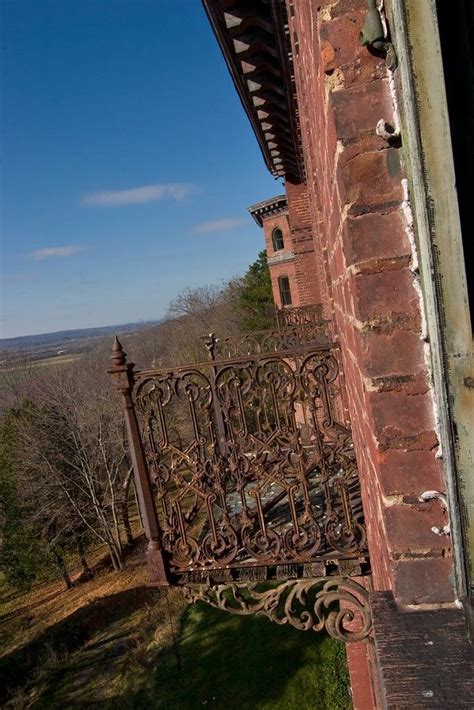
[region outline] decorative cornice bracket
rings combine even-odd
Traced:
[[[347,642],[370,641],[372,632],[372,623],[370,611],[368,590],[351,578],[314,578],[288,580],[269,589],[267,583],[232,583],[213,586],[197,585],[184,587],[186,599],[193,603],[201,601],[219,609],[238,615],[247,615],[254,614],[266,617],[270,620],[281,625],[288,624],[299,630],[320,632],[325,630],[331,637]]]

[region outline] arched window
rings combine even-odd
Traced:
[[[284,246],[283,234],[281,228],[275,228],[272,233],[272,240],[273,250],[276,251],[283,250]]]
[[[279,288],[280,298],[282,306],[287,306],[292,304],[291,292],[289,278],[286,276],[280,276],[278,279],[278,284]]]

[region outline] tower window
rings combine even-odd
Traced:
[[[285,276],[278,277],[278,281],[280,296],[282,306],[286,306],[292,304],[290,285],[289,278]]]
[[[284,247],[284,243],[282,230],[279,228],[275,228],[272,233],[272,238],[273,250],[276,251],[282,250]]]

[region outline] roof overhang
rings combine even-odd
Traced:
[[[248,211],[256,222],[258,226],[263,227],[263,221],[267,218],[283,212],[287,212],[287,200],[286,195],[280,195],[255,204],[248,208]]]
[[[276,177],[283,177],[295,182],[302,182],[304,178],[304,165],[302,157],[290,43],[285,4],[282,0],[202,0],[205,9],[225,59],[236,89],[255,133],[269,171]]]

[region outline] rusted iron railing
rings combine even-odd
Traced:
[[[313,304],[304,306],[285,308],[286,307],[276,309],[276,317],[277,323],[280,328],[290,327],[295,325],[316,324],[325,325],[326,323],[323,318],[323,304]]]
[[[219,339],[212,335],[205,342],[210,360],[197,364],[138,371],[128,362],[118,339],[114,344],[111,371],[122,397],[143,522],[148,540],[148,559],[153,583],[187,585],[188,595],[243,614],[253,610],[267,614],[273,596],[254,586],[266,580],[285,581],[279,587],[290,624],[298,625],[298,614],[291,610],[297,584],[301,594],[328,577],[356,577],[368,572],[365,530],[357,469],[346,405],[339,346],[330,340],[323,318],[245,336]],[[319,590],[319,597],[334,601],[337,581]],[[238,592],[242,583],[253,585],[253,595]],[[319,628],[321,601],[312,627]],[[365,590],[360,588],[358,597],[365,599]],[[223,583],[234,603],[223,593]]]

